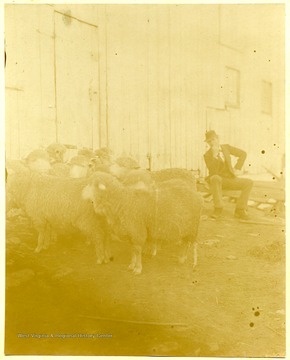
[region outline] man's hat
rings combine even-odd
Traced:
[[[218,137],[218,136],[214,130],[211,130],[207,131],[205,135],[206,137],[205,142],[206,142],[214,138]]]

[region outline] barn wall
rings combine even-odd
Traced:
[[[99,88],[95,91],[99,105],[98,118],[94,120],[97,125],[93,128],[97,132],[94,147],[109,145],[117,154],[129,154],[137,158],[143,167],[157,168],[175,166],[198,169],[204,174],[205,168],[202,156],[206,149],[204,134],[207,128],[217,128],[223,142],[232,142],[248,151],[247,168],[249,172],[261,172],[271,156],[266,158],[261,152],[262,148],[269,154],[281,155],[283,151],[284,117],[283,83],[284,71],[282,6],[255,11],[248,6],[238,10],[230,6],[210,5],[52,5],[5,5],[5,34],[8,59],[6,71],[7,156],[19,157],[36,147],[56,141],[58,120],[56,108],[54,10],[65,13],[98,27],[98,76]],[[240,74],[240,105],[236,108],[226,105],[226,68],[237,69]],[[262,114],[261,109],[261,80],[273,83],[272,114]],[[265,32],[271,46],[256,40],[259,35],[253,33],[259,19],[259,13],[263,19],[272,16],[272,25]],[[80,123],[86,125],[91,120],[89,111],[83,108]],[[73,68],[79,66],[80,59],[67,58],[67,62]],[[277,43],[277,23],[281,36]],[[241,19],[247,19],[247,28]],[[72,121],[68,114],[67,125]],[[66,131],[73,131],[74,125]],[[71,102],[78,101],[77,97]]]
[[[248,156],[245,167],[249,172],[258,173],[265,172],[264,166],[275,169],[276,173],[281,166],[282,155],[285,151],[284,132],[285,115],[284,110],[284,82],[285,74],[284,69],[285,65],[284,60],[285,56],[284,49],[284,10],[283,6],[272,5],[268,6],[252,5],[240,6],[238,11],[234,6],[220,6],[220,50],[223,67],[227,66],[240,71],[240,105],[238,109],[226,107],[229,114],[230,122],[225,138],[238,146],[247,150]],[[265,114],[262,110],[262,81],[266,81],[272,84],[272,114]]]
[[[51,90],[54,82],[53,69],[53,62],[49,55],[53,52],[52,41],[48,38],[53,34],[49,33],[40,42],[41,35],[39,31],[39,7],[21,6],[20,8],[13,6],[5,6],[5,19],[10,18],[5,23],[5,33],[7,57],[7,64],[5,72],[6,82],[6,116],[7,132],[6,136],[7,150],[7,156],[15,157],[19,157],[25,154],[31,147],[40,145],[45,138],[49,141],[54,139],[55,106],[54,101],[54,94]],[[31,23],[31,27],[26,25]],[[42,70],[45,65],[45,71]]]
[[[200,149],[204,150],[203,138],[205,130],[205,105],[218,106],[220,102],[217,89],[220,75],[215,69],[219,57],[217,8],[196,6],[193,13],[188,6],[157,6],[151,5],[142,10],[137,6],[127,6],[126,13],[122,7],[107,6],[108,63],[108,84],[110,143],[112,147],[116,146],[116,150],[138,156],[143,163],[148,165],[147,155],[149,155],[152,169],[167,166],[180,166],[196,169],[201,166]],[[213,31],[208,31],[207,25],[203,20],[206,15]]]
[[[5,5],[5,34],[7,58],[7,64],[5,72],[6,98],[6,156],[15,158],[23,157],[31,150],[41,146],[45,146],[54,141],[60,141],[57,130],[64,122],[66,126],[67,139],[75,139],[80,127],[87,127],[87,124],[92,122],[91,116],[91,109],[86,109],[73,121],[74,113],[63,114],[67,117],[59,118],[57,110],[57,95],[57,86],[63,79],[56,79],[56,37],[61,37],[61,33],[55,35],[55,11],[69,14],[83,21],[85,27],[87,23],[95,25],[100,22],[104,24],[105,20],[98,20],[104,13],[102,6],[98,7],[98,13],[94,6],[81,7],[73,5],[54,6],[46,5]],[[98,85],[96,90],[99,107],[95,128],[97,132],[95,147],[107,145],[106,106],[106,63],[104,37],[98,35],[97,54],[93,54],[99,63],[99,71],[91,76],[98,76]],[[70,101],[80,107],[81,96],[78,92],[78,78],[82,79],[82,73],[73,74],[73,68],[81,69],[80,56],[75,58],[67,57],[67,67],[76,78],[76,83],[73,89],[68,88],[67,92],[69,99],[65,99],[68,107]],[[75,35],[76,41],[82,35],[79,31]],[[82,144],[75,142],[75,146],[86,145],[86,141]],[[87,39],[89,48],[91,39]],[[89,145],[91,139],[87,141]]]

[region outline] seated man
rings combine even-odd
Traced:
[[[220,217],[223,209],[222,198],[222,189],[233,190],[241,190],[240,196],[236,203],[235,216],[246,221],[249,218],[246,211],[248,199],[253,185],[253,180],[241,178],[236,177],[241,174],[241,169],[245,161],[247,155],[245,151],[236,148],[227,144],[220,145],[218,136],[215,131],[211,130],[206,133],[206,141],[210,147],[210,148],[204,155],[206,165],[209,171],[209,175],[206,179],[209,183],[213,198],[215,210],[212,216],[214,218]],[[238,158],[236,165],[233,168],[231,162],[231,155],[232,155]]]

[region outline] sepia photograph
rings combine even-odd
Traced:
[[[285,64],[286,2],[247,3],[119,3],[35,2],[5,1],[3,45],[4,96],[3,201],[5,296],[4,351],[5,356],[140,356],[264,358],[282,358],[286,356],[286,256],[285,175],[286,167]]]

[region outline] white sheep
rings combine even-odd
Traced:
[[[130,157],[121,157],[116,160],[114,164],[110,166],[110,172],[119,179],[122,183],[137,189],[152,189],[152,187],[159,187],[159,184],[165,181],[176,179],[182,180],[190,187],[194,190],[197,190],[196,184],[196,180],[194,174],[190,170],[179,168],[168,168],[155,171],[149,171],[141,168],[136,160]]]
[[[157,185],[157,186],[162,182],[174,179],[178,179],[183,181],[190,187],[194,190],[196,191],[197,189],[196,184],[196,180],[194,174],[189,170],[181,168],[167,168],[165,169],[158,170],[156,171],[152,171],[151,174],[152,179]]]
[[[117,236],[121,238],[128,238],[132,244],[133,248],[131,263],[129,267],[136,274],[140,274],[142,270],[142,249],[146,241],[151,242],[168,241],[181,242],[183,246],[180,259],[182,262],[186,260],[189,244],[194,243],[194,267],[197,263],[197,245],[196,240],[199,224],[202,205],[202,199],[200,195],[181,180],[171,180],[163,183],[157,190],[147,191],[137,190],[123,184],[116,178],[110,174],[96,172],[91,180],[91,184],[86,187],[83,192],[83,198],[93,201],[95,212],[100,215],[105,216],[110,227]]]
[[[110,256],[107,238],[109,235],[106,222],[103,218],[95,213],[92,204],[86,201],[82,198],[82,191],[88,184],[88,179],[76,179],[43,175],[29,171],[13,175],[9,180],[9,190],[18,206],[24,210],[26,214],[31,220],[35,228],[38,232],[38,244],[35,251],[37,252],[47,247],[49,242],[56,232],[62,232],[79,231],[86,237],[88,241],[95,243],[97,255],[97,264],[108,262]]]

